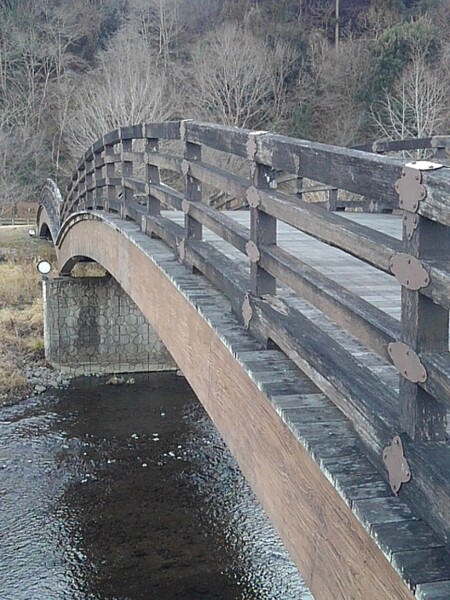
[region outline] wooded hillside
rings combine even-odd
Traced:
[[[51,176],[62,185],[76,159],[98,136],[120,125],[163,119],[192,118],[259,129],[269,129],[299,137],[345,145],[380,139],[395,139],[449,132],[450,50],[450,0],[3,0],[0,5],[0,216],[4,206],[34,199],[45,177]]]

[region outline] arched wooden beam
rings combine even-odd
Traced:
[[[319,465],[287,425],[258,383],[258,372],[252,372],[242,357],[238,358],[226,333],[226,325],[215,324],[201,313],[212,301],[208,296],[204,309],[198,295],[195,301],[190,300],[189,294],[196,285],[207,291],[199,276],[185,272],[178,281],[180,265],[162,242],[146,237],[135,224],[107,215],[96,213],[76,213],[64,223],[56,244],[59,263],[62,272],[69,272],[77,258],[82,256],[94,260],[108,270],[139,307],[177,363],[214,422],[313,592],[321,600],[358,600],[362,598],[375,598],[379,600],[413,600],[413,595],[385,557],[344,499],[340,496]],[[253,358],[264,362],[264,349],[249,352]]]

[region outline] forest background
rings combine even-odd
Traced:
[[[0,214],[23,202],[36,200],[43,180],[50,176],[63,188],[75,161],[99,136],[121,125],[181,118],[193,118],[216,123],[269,130],[331,144],[348,145],[381,139],[401,139],[450,132],[450,0],[0,0]]]

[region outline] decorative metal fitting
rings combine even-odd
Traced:
[[[397,496],[402,484],[410,481],[411,477],[411,469],[404,455],[402,443],[400,436],[396,435],[393,439],[391,444],[384,449],[383,454],[383,460],[388,471],[390,485],[393,493]]]
[[[416,291],[428,286],[430,282],[430,275],[419,260],[411,255],[399,253],[392,257],[390,264],[390,269],[400,284],[408,289]]]
[[[418,210],[420,202],[426,198],[426,189],[422,184],[422,176],[421,171],[408,165],[402,171],[402,177],[396,181],[395,188],[400,197],[399,202],[399,207],[407,211],[415,213]]]
[[[188,200],[184,199],[183,200],[181,204],[181,208],[183,212],[183,213],[188,214],[189,212],[190,203]]]
[[[190,163],[185,158],[181,163],[181,171],[184,176],[187,176],[189,172],[190,168]]]
[[[388,352],[396,369],[404,378],[413,383],[424,383],[427,379],[427,372],[419,357],[415,351],[406,344],[400,341],[393,342],[388,345]]]
[[[445,165],[439,163],[423,160],[418,161],[413,161],[406,163],[405,167],[408,168],[417,170],[421,171],[425,171],[436,170],[441,168]]]
[[[246,142],[247,158],[250,160],[254,160],[255,155],[257,151],[257,136],[259,136],[267,133],[267,131],[253,131],[249,133],[247,143]]]
[[[251,320],[253,315],[253,311],[251,305],[250,298],[250,294],[247,292],[245,295],[244,300],[242,306],[242,315],[245,329],[249,329]]]
[[[248,204],[251,208],[257,208],[261,203],[261,197],[259,192],[256,187],[252,186],[250,187],[249,187],[246,193],[246,197]]]
[[[247,255],[252,263],[257,263],[260,259],[261,255],[257,245],[251,240],[247,242],[245,247]]]

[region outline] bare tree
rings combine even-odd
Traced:
[[[224,124],[245,127],[259,127],[278,121],[284,108],[284,98],[286,91],[286,80],[295,59],[295,54],[288,45],[280,42],[272,49],[263,40],[255,36],[248,30],[233,24],[228,24],[219,31],[214,32],[203,41],[199,42],[193,49],[190,64],[185,72],[182,103],[182,112]]]
[[[304,102],[313,103],[311,130],[314,138],[329,143],[344,145],[349,145],[355,142],[364,123],[364,111],[357,99],[357,95],[368,68],[369,54],[363,42],[351,39],[341,40],[338,48],[332,47],[323,36],[318,35],[311,38],[310,49],[310,74],[307,78],[303,77],[301,83]]]
[[[434,69],[426,62],[423,52],[416,52],[413,61],[405,70],[392,92],[386,93],[378,106],[373,109],[373,116],[381,135],[389,140],[426,137],[441,132],[446,123],[449,113],[449,102],[448,98],[449,84],[442,72]]]
[[[165,120],[171,116],[171,108],[165,97],[166,82],[163,71],[159,69],[156,58],[149,48],[144,38],[127,29],[116,37],[111,46],[100,56],[98,67],[84,77],[77,87],[73,87],[71,98],[72,108],[65,113],[65,142],[72,157],[78,156],[98,137],[117,127],[144,122]]]

